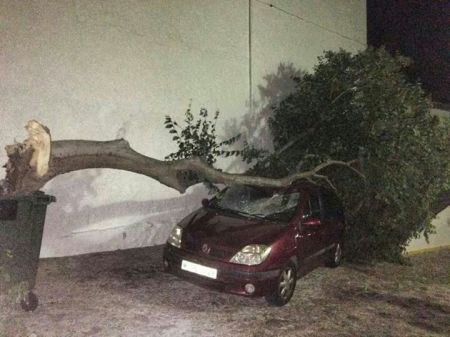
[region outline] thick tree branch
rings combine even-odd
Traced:
[[[233,184],[243,184],[267,187],[283,187],[288,186],[293,182],[301,179],[316,180],[325,180],[333,189],[334,187],[329,178],[318,173],[329,166],[342,166],[350,169],[359,176],[363,177],[362,173],[352,166],[356,161],[347,162],[332,160],[323,163],[309,171],[299,172],[279,179],[227,173],[214,169],[198,158],[169,161],[163,161],[145,156],[133,150],[125,139],[107,141],[65,140],[51,142],[51,153],[48,160],[48,168],[44,174],[38,174],[35,166],[30,166],[30,160],[36,156],[36,149],[27,145],[28,139],[23,143],[7,146],[6,150],[9,158],[7,165],[6,188],[8,194],[27,193],[40,189],[50,180],[59,175],[73,171],[92,168],[109,168],[130,171],[150,177],[169,187],[173,188],[182,193],[190,186],[206,180],[210,182],[228,185]]]

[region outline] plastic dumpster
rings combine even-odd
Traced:
[[[27,311],[31,311],[35,310],[38,304],[38,300],[36,296],[32,291],[35,285],[37,271],[44,225],[47,205],[57,200],[53,196],[47,195],[40,190],[31,194],[25,195],[19,195],[12,198],[0,198],[0,273],[0,291],[5,294],[10,294],[16,288],[15,296],[20,296],[20,303],[23,309]]]

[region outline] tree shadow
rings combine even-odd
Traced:
[[[71,255],[161,244],[166,240],[172,227],[189,213],[200,206],[200,200],[208,195],[202,186],[191,187],[186,194],[165,200],[125,201],[111,203],[99,206],[92,206],[90,201],[95,201],[98,194],[96,182],[103,177],[105,171],[101,169],[90,169],[68,173],[55,179],[46,186],[45,191],[58,197],[56,206],[49,208],[47,214],[47,225],[44,229],[44,235],[41,256],[54,256]],[[274,108],[284,98],[296,89],[296,80],[305,74],[290,64],[280,63],[275,73],[264,76],[264,84],[258,85],[259,99],[253,102],[254,110],[243,114],[242,118],[227,120],[223,138],[227,139],[240,133],[242,137],[239,144],[235,144],[236,149],[242,146],[244,141],[256,147],[271,150],[272,142],[268,122]],[[126,122],[116,132],[116,138],[126,138],[131,124]],[[225,170],[245,167],[245,163],[238,158]]]
[[[138,278],[136,279],[150,278],[154,275],[156,271],[163,272],[162,255],[164,245],[154,245],[152,246],[133,248],[122,250],[110,251],[63,257],[44,259],[41,272],[46,279],[53,277],[60,278],[67,278],[75,282],[83,282],[98,278],[100,274],[110,276],[117,279]]]
[[[272,137],[269,126],[269,120],[272,115],[274,108],[285,98],[294,92],[297,87],[297,80],[305,75],[304,71],[296,69],[292,63],[279,63],[276,73],[268,74],[263,77],[264,84],[258,85],[258,89],[259,99],[253,101],[253,111],[248,111],[242,115],[239,119],[233,118],[226,121],[224,132],[224,140],[240,134],[241,138],[235,144],[236,149],[242,148],[245,141],[251,146],[269,151],[273,151]],[[246,168],[246,164],[238,158],[230,164],[226,170],[237,170]]]
[[[365,303],[372,302],[377,302],[384,306],[375,306],[382,309],[378,310],[378,315],[386,319],[397,319],[402,320],[413,326],[436,333],[450,333],[450,305],[444,304],[436,303],[426,298],[421,298],[397,295],[391,293],[387,293],[375,291],[355,288],[349,289],[340,289],[338,293],[334,293],[334,297],[337,297],[341,301],[352,301],[356,302],[361,301]],[[395,314],[388,309],[389,306],[394,306],[402,310],[401,312],[396,311]]]
[[[57,256],[66,255],[65,251],[70,251],[73,255],[78,254],[146,246],[163,243],[167,238],[172,227],[188,214],[202,205],[200,200],[206,196],[205,190],[200,186],[195,186],[189,189],[186,195],[169,199],[137,201],[131,200],[110,203],[105,205],[93,206],[82,200],[91,199],[97,195],[97,191],[93,188],[93,184],[102,174],[102,169],[93,171],[89,170],[72,173],[64,178],[64,183],[49,186],[47,193],[57,196],[57,206],[49,209],[48,216],[51,227],[47,225],[44,230],[44,238],[43,247],[48,247],[48,252],[44,252],[44,256]]]
[[[406,315],[404,319],[411,325],[430,331],[437,333],[450,333],[450,306],[432,302],[428,300],[412,297],[402,296],[386,293],[371,292],[367,293],[362,293],[358,296],[371,301],[378,301],[387,303],[401,308],[405,311]]]
[[[42,257],[53,256],[74,255],[102,251],[106,251],[161,244],[166,240],[172,227],[185,216],[201,205],[201,199],[207,195],[203,186],[192,186],[185,194],[175,198],[138,201],[129,200],[96,206],[92,205],[98,195],[98,189],[95,183],[104,176],[105,170],[101,169],[88,169],[69,173],[57,177],[48,183],[45,188],[46,192],[56,196],[57,202],[54,207],[48,207],[46,224],[44,231],[41,253]],[[125,122],[116,134],[116,138],[126,137],[130,123]]]

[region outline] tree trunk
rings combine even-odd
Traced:
[[[40,189],[50,180],[59,175],[73,171],[92,168],[109,168],[129,171],[148,176],[169,187],[173,188],[182,193],[190,186],[206,180],[210,182],[228,185],[233,184],[243,184],[267,187],[282,187],[289,186],[292,182],[302,179],[306,179],[313,182],[322,181],[334,188],[330,180],[319,172],[325,168],[333,165],[337,165],[349,168],[360,176],[364,176],[354,167],[355,161],[345,162],[332,160],[323,163],[312,170],[293,174],[284,178],[276,179],[240,174],[231,174],[214,169],[198,158],[185,159],[172,161],[163,161],[145,156],[133,150],[125,139],[106,141],[67,140],[55,141],[50,141],[50,132],[46,127],[34,121],[30,121],[26,128],[29,133],[29,138],[22,143],[6,146],[6,151],[9,159],[6,165],[6,177],[3,183],[3,194],[13,195],[21,193],[29,193]],[[28,127],[31,123],[33,124],[33,128]]]

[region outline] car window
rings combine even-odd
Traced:
[[[320,218],[321,216],[319,198],[317,194],[311,194],[307,203],[306,204],[304,212],[304,217]]]
[[[330,193],[326,192],[322,194],[322,200],[325,218],[335,218],[342,214],[342,206],[340,200],[334,195]]]

